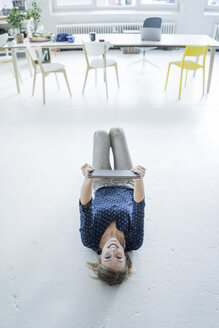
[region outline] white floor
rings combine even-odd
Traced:
[[[111,51],[110,55],[118,61],[121,87],[117,89],[114,70],[108,73],[109,99],[106,99],[102,73],[98,77],[98,86],[94,82],[94,73],[90,73],[84,97],[81,93],[85,71],[85,60],[82,52],[61,52],[53,60],[66,64],[73,96],[70,100],[64,80],[60,76],[61,90],[57,89],[55,77],[48,77],[46,88],[47,104],[42,106],[41,80],[39,76],[35,96],[31,96],[32,81],[24,58],[19,58],[19,64],[24,82],[18,96],[12,74],[6,65],[1,65],[0,84],[0,224],[0,328],[118,328],[146,327],[152,328],[219,328],[219,225],[218,221],[219,159],[219,53],[216,54],[211,90],[207,96],[202,97],[201,71],[194,80],[190,74],[187,89],[183,88],[181,102],[178,101],[179,70],[173,69],[166,94],[164,88],[168,62],[182,57],[182,50],[156,51],[147,54],[148,58],[160,66],[160,71],[153,72],[149,66],[142,74],[140,66],[127,66],[141,55],[124,55],[118,51]],[[85,261],[96,261],[96,255],[80,243],[78,200],[82,179],[79,167],[85,162],[91,162],[93,132],[97,129],[108,129],[114,126],[122,126],[126,132],[134,164],[141,164],[147,167],[145,181],[146,199],[145,240],[142,248],[131,254],[133,262],[133,275],[127,282],[118,287],[110,287],[90,278]]]

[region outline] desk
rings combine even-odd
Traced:
[[[196,46],[209,45],[210,50],[211,52],[207,86],[207,93],[210,89],[212,75],[214,60],[216,48],[219,47],[219,42],[210,37],[206,35],[179,34],[161,34],[161,41],[141,41],[141,35],[136,33],[130,34],[125,33],[123,34],[96,34],[97,39],[103,39],[110,42],[112,47],[143,47],[147,46],[150,47],[154,46],[159,47],[185,47],[188,45],[192,46]],[[29,45],[30,46],[39,46],[47,48],[74,48],[83,47],[83,41],[89,41],[89,36],[86,34],[79,34],[75,36],[75,43],[61,42],[49,42],[35,43],[37,42],[31,43],[26,40],[23,44],[9,43],[4,47],[11,48],[15,73],[17,89],[18,93],[20,92],[20,88],[17,69],[16,48],[25,48]]]

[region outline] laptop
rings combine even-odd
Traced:
[[[135,173],[130,170],[95,170],[93,171],[88,173],[88,178],[109,178],[124,179],[141,179],[140,174]]]
[[[142,27],[140,30],[141,36],[141,40],[144,41],[160,41],[161,37],[161,28],[151,28],[145,27],[147,28]]]

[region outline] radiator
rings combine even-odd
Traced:
[[[217,24],[215,24],[213,28],[212,38],[213,38],[218,41],[219,41],[219,25]],[[219,50],[219,47],[217,47],[216,50]]]
[[[218,41],[219,41],[219,25],[216,25],[215,23],[213,30],[212,38],[213,38]]]
[[[142,23],[114,23],[116,24],[108,23],[100,24],[102,23],[98,24],[65,24],[57,25],[56,27],[57,33],[63,33],[82,34],[86,34],[92,31],[102,34],[111,33],[123,33],[124,30],[139,30],[141,26],[142,28]],[[175,23],[162,23],[162,33],[167,34],[174,34],[175,32]]]
[[[124,30],[140,30],[140,28],[144,24],[140,23],[114,23],[116,24],[108,23],[102,23],[97,24],[64,24],[58,25],[56,26],[57,34],[60,33],[83,34],[87,34],[92,31],[100,34],[115,33],[123,33]],[[167,34],[174,34],[175,32],[175,23],[167,22],[169,23],[162,23],[162,33]],[[123,50],[124,53],[139,53],[139,51],[132,47],[124,47]],[[73,48],[66,48],[62,50],[73,50]],[[81,49],[79,48],[74,48],[74,50]]]

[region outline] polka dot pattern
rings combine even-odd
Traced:
[[[114,186],[116,187],[104,187],[97,190],[95,194],[95,198],[90,201],[86,206],[82,206],[79,200],[80,218],[80,228],[81,238],[83,245],[94,250],[95,252],[99,252],[99,243],[102,236],[108,226],[114,221],[116,222],[117,229],[124,233],[126,242],[126,252],[136,250],[142,246],[144,235],[144,212],[145,202],[143,199],[140,203],[136,203],[133,199],[133,189],[124,187]]]

